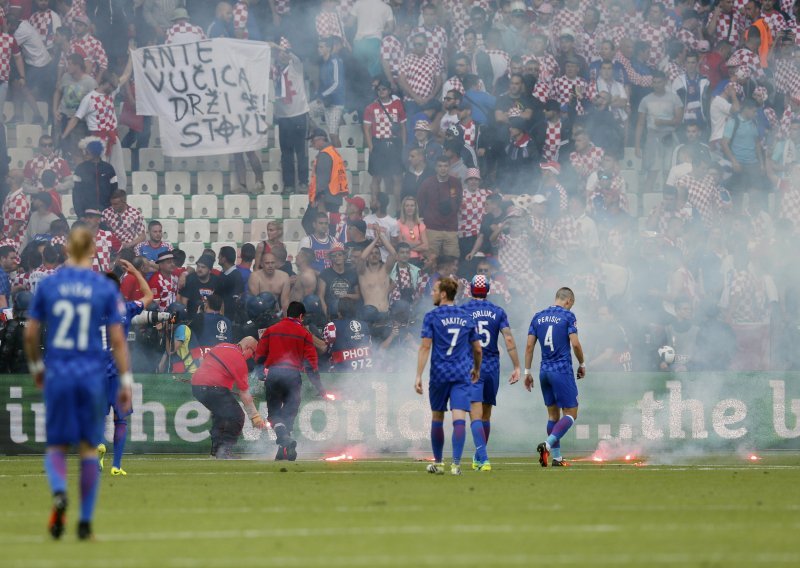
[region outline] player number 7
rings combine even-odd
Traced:
[[[456,346],[460,331],[459,327],[455,329],[448,329],[447,332],[452,336],[450,346],[445,354],[448,356],[452,355],[453,350]]]

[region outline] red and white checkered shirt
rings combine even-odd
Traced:
[[[554,123],[547,121],[546,124],[545,139],[542,151],[544,161],[558,161],[559,154],[561,146],[561,133],[562,125],[560,119]]]
[[[748,270],[733,270],[727,277],[726,290],[728,299],[727,314],[728,319],[734,324],[751,323],[759,323],[763,321],[766,310],[766,293],[762,282]]]
[[[654,26],[648,22],[644,22],[639,29],[639,39],[649,44],[651,49],[649,55],[648,64],[652,66],[657,66],[664,57],[666,53],[666,44],[670,37],[670,33],[669,29],[666,25]]]
[[[61,19],[54,11],[47,9],[48,10],[34,12],[29,19],[29,23],[34,27],[41,37],[47,49],[49,49],[53,46],[55,38],[55,33],[62,24]]]
[[[590,33],[580,27],[580,31],[576,31],[576,47],[578,54],[585,58],[588,63],[590,63],[599,58],[597,51],[597,46],[601,39],[599,36],[600,27],[598,26],[594,32]]]
[[[477,236],[479,234],[482,221],[484,216],[486,199],[492,192],[486,189],[479,189],[474,192],[464,189],[458,219],[458,238]]]
[[[625,23],[620,23],[613,25],[602,25],[602,27],[598,29],[599,40],[611,40],[614,44],[615,48],[619,46],[621,41],[625,38],[631,36],[631,31],[635,29],[627,26]]]
[[[176,301],[178,289],[178,277],[174,275],[168,277],[163,275],[160,271],[153,274],[149,281],[149,285],[154,295],[154,300],[158,303],[158,307],[161,311],[166,310],[168,306]]]
[[[409,36],[409,46],[413,38],[416,34],[425,34],[427,38],[426,54],[434,58],[437,62],[440,69],[444,69],[446,65],[446,61],[445,56],[447,51],[448,43],[447,33],[443,27],[437,25],[431,30],[426,29],[423,25],[414,29]]]
[[[735,10],[732,14],[720,14],[716,24],[715,35],[715,42],[723,40],[728,40],[734,46],[738,45],[741,37],[743,37],[744,24],[744,17],[739,11]]]
[[[247,2],[236,2],[233,12],[233,22],[234,30],[239,31],[243,33],[243,38],[247,39],[249,35],[247,28],[247,24],[249,16],[249,8]]]
[[[582,29],[585,6],[581,6],[577,11],[572,11],[566,8],[562,8],[555,16],[552,27],[555,32],[566,28],[570,28],[574,31]]]
[[[194,25],[187,21],[177,23],[170,27],[166,34],[165,44],[181,44],[190,43],[206,39],[205,32],[198,26]]]
[[[31,273],[19,270],[10,280],[12,290],[18,289],[25,290],[30,290],[30,281]]]
[[[627,83],[642,87],[652,87],[652,75],[641,75],[634,69],[630,60],[620,53],[618,52],[615,57],[615,61],[617,61],[624,67]]]
[[[476,0],[468,5],[461,0],[445,0],[444,5],[446,12],[449,16],[449,21],[451,24],[451,40],[455,43],[459,43],[463,37],[464,32],[471,27],[470,11],[476,7],[482,7],[489,15],[491,8],[486,0]]]
[[[693,207],[687,202],[682,208],[673,211],[667,210],[662,202],[653,208],[648,217],[648,226],[655,224],[657,231],[663,234],[667,232],[669,221],[674,218],[681,219],[685,223],[691,220],[693,216]]]
[[[604,156],[604,152],[602,148],[592,145],[586,152],[582,154],[575,151],[570,153],[570,162],[577,173],[585,180],[592,173],[598,170],[601,162]]]
[[[387,35],[381,40],[380,55],[382,60],[387,61],[393,76],[396,77],[399,75],[401,64],[405,56],[405,51],[402,43],[394,35]]]
[[[90,131],[107,132],[115,131],[117,127],[117,119],[112,96],[93,90],[83,99],[75,116],[86,121],[87,126]],[[81,111],[87,98],[88,101],[85,114]]]
[[[704,225],[709,228],[713,226],[718,222],[720,210],[722,205],[719,188],[716,184],[713,177],[708,175],[701,179],[694,178],[690,173],[678,179],[675,187],[687,189],[687,200],[698,212]]]
[[[11,68],[12,60],[14,56],[21,53],[19,46],[12,35],[5,33],[0,33],[0,82],[6,82],[9,80]]]
[[[118,240],[111,231],[107,231],[103,229],[98,229],[95,239],[96,253],[93,262],[92,269],[96,272],[104,273],[110,271],[112,267],[112,255],[119,250],[120,244]]]
[[[25,179],[36,184],[37,189],[41,190],[45,188],[41,183],[41,177],[44,172],[49,170],[54,172],[57,176],[57,181],[61,181],[72,174],[71,170],[66,160],[54,154],[49,157],[39,154],[27,162],[24,169],[24,173]]]
[[[688,49],[697,51],[700,47],[700,42],[702,38],[698,39],[691,31],[684,28],[681,28],[677,33],[677,39],[683,43]]]
[[[735,51],[731,57],[739,59],[742,63],[742,65],[750,69],[753,77],[757,79],[764,77],[764,72],[760,64],[760,59],[758,54],[746,48],[742,48]]]
[[[345,38],[340,16],[337,12],[320,12],[316,17],[315,22],[315,26],[318,37],[321,38],[337,37],[343,40]]]
[[[436,77],[441,71],[440,63],[434,57],[427,55],[420,57],[413,53],[409,53],[403,60],[400,67],[400,71],[405,77],[412,91],[419,97],[426,98],[432,95]],[[411,101],[411,96],[406,98]]]
[[[28,279],[27,285],[27,289],[33,293],[35,293],[37,288],[43,280],[56,272],[61,267],[52,268],[48,268],[41,266],[33,271]]]
[[[562,264],[567,264],[571,254],[580,250],[581,246],[581,230],[577,220],[570,215],[562,215],[553,225],[551,232],[551,240],[549,247],[555,259]],[[561,208],[563,213],[565,208]],[[563,187],[557,186],[563,190]]]
[[[534,60],[539,63],[540,70],[538,78],[539,82],[549,83],[559,76],[560,73],[557,61],[550,53],[546,53],[540,56],[532,55],[534,54],[523,56],[523,66],[527,65],[528,61]]]
[[[397,96],[392,96],[392,100],[388,103],[385,103],[382,108],[378,101],[375,101],[366,107],[363,118],[363,123],[370,126],[370,129],[372,138],[386,140],[393,138],[392,131],[392,123],[404,124],[406,120],[405,108],[401,100]],[[391,122],[386,113],[392,117]]]
[[[763,11],[761,15],[768,27],[774,40],[776,40],[778,36],[783,30],[788,28],[789,24],[780,12],[774,11],[767,16]],[[791,11],[786,13],[790,15]]]
[[[666,76],[667,76],[668,84],[672,84],[673,81],[679,77],[685,74],[685,69],[683,68],[677,63],[671,60],[667,65],[665,72]]]
[[[108,68],[108,58],[106,52],[101,43],[98,39],[88,33],[84,38],[75,38],[71,41],[69,49],[62,54],[62,59],[61,64],[65,69],[67,57],[73,53],[78,53],[84,56],[86,67],[86,72],[91,75],[97,80],[101,73]]]
[[[275,10],[278,15],[288,15],[291,11],[291,0],[274,0]]]
[[[800,188],[788,181],[779,185],[779,190],[781,194],[781,206],[778,212],[778,219],[788,219],[793,225],[794,229],[793,233],[796,235],[800,234]]]
[[[454,76],[446,80],[443,85],[442,90],[442,95],[446,94],[449,90],[455,90],[462,94],[466,93],[462,82],[459,77],[454,75]],[[484,91],[486,90],[482,80],[478,78],[477,90]]]
[[[86,15],[86,0],[73,0],[71,6],[67,11],[64,17],[64,25],[65,25],[71,28],[75,17],[82,15]]]
[[[102,220],[121,243],[130,242],[145,232],[145,224],[143,214],[136,208],[129,206],[121,213],[117,213],[112,207],[105,208],[102,213]]]
[[[774,66],[774,84],[777,92],[789,95],[800,91],[800,71],[796,67],[792,58],[776,58]]]
[[[531,238],[527,235],[522,235],[514,237],[507,234],[501,234],[497,240],[498,261],[502,271],[509,275],[519,275],[533,273],[534,269],[531,256]]]
[[[575,88],[582,89],[583,95],[577,99],[576,110],[578,115],[582,115],[586,114],[586,110],[584,106],[584,101],[590,101],[595,97],[594,87],[581,77],[576,77],[570,80],[566,75],[562,75],[553,82],[550,89],[549,98],[555,99],[562,105],[568,104],[570,100],[570,96]]]
[[[3,206],[3,237],[13,239],[18,247],[21,242],[30,214],[30,206],[27,198],[21,188],[8,194],[5,199]],[[15,235],[11,235],[11,227],[13,223],[21,221],[23,223],[20,229]]]
[[[794,112],[791,106],[788,106],[784,111],[780,122],[781,134],[785,137],[789,136],[790,127],[792,121],[800,119],[800,112]]]

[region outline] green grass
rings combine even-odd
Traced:
[[[497,459],[492,473],[476,473],[466,469],[462,477],[428,475],[423,464],[405,460],[341,462],[299,462],[291,464],[249,460],[221,462],[205,459],[167,456],[126,458],[127,478],[113,478],[105,471],[95,523],[96,542],[77,542],[74,525],[79,504],[75,458],[70,460],[69,530],[60,543],[52,542],[45,529],[50,503],[40,458],[8,458],[0,460],[0,567],[59,568],[314,566],[547,566],[553,564],[611,566],[705,566],[800,565],[800,488],[800,456],[770,454],[754,464],[732,457],[674,466],[579,463],[568,469],[542,469],[531,459]]]

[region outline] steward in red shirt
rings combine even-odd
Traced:
[[[275,459],[293,461],[297,458],[296,442],[291,435],[301,399],[301,371],[306,367],[308,378],[316,388],[320,396],[325,395],[318,373],[318,357],[310,332],[303,327],[303,319],[306,311],[303,303],[295,301],[290,303],[287,309],[287,317],[265,330],[256,348],[255,360],[257,364],[265,363],[266,371],[266,396],[268,411],[268,417],[277,436],[278,451]]]
[[[212,444],[211,455],[219,459],[234,459],[231,451],[243,429],[245,416],[232,391],[234,383],[239,391],[239,396],[254,428],[265,429],[266,423],[257,410],[249,390],[247,361],[254,353],[257,343],[255,338],[247,336],[237,344],[222,343],[211,349],[206,355],[201,365],[192,377],[192,395],[211,412],[212,423],[211,436]]]

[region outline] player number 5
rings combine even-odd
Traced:
[[[486,329],[487,322],[481,319],[478,323],[478,333],[481,338],[481,347],[487,347],[491,339],[490,333],[488,329]]]
[[[552,339],[553,325],[549,325],[544,340],[544,346],[548,346],[552,352],[554,351],[553,338]]]
[[[460,332],[460,328],[453,329],[448,329],[447,332],[452,336],[450,346],[445,354],[448,356],[452,355],[453,350],[456,346],[458,338]]]

